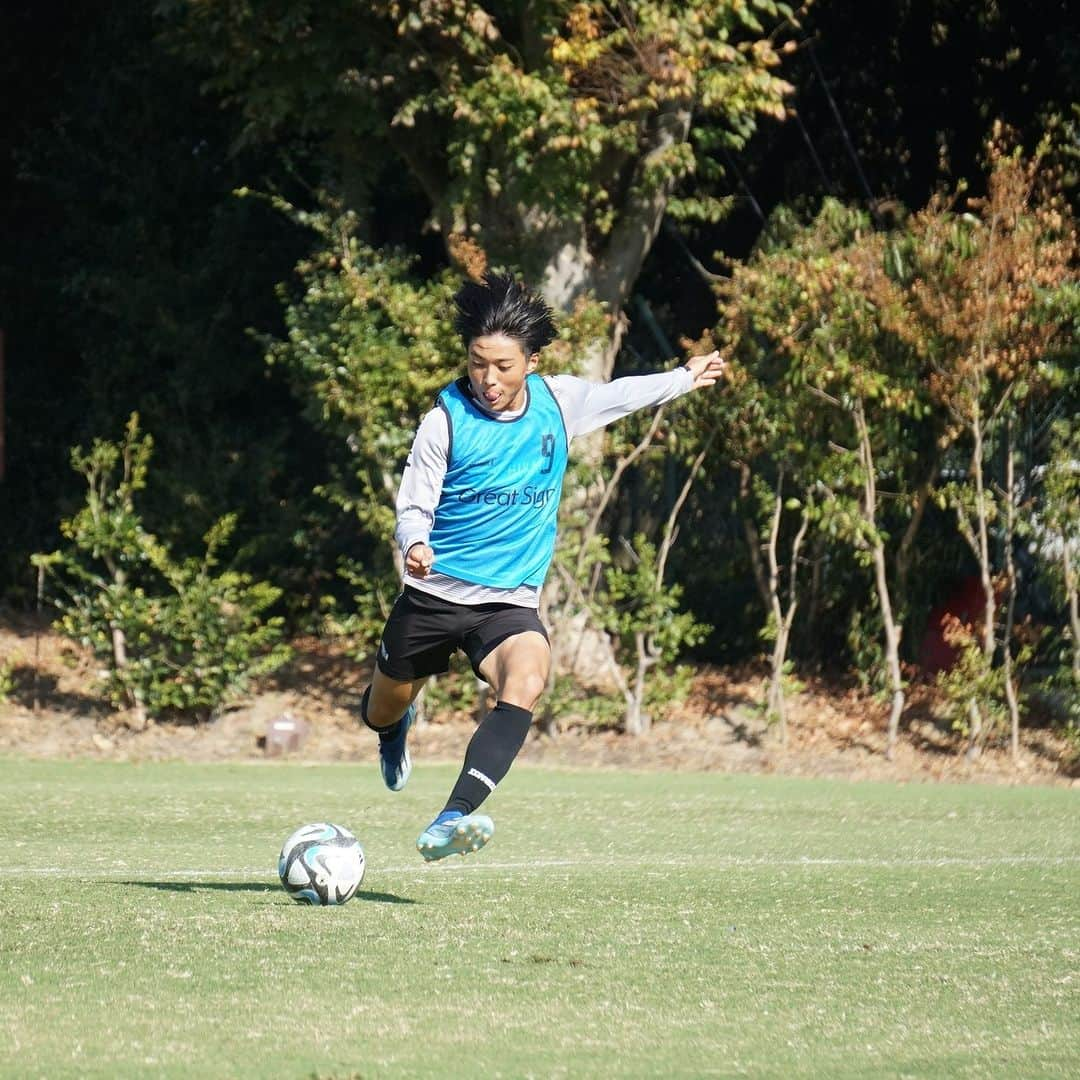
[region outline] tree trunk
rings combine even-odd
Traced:
[[[989,549],[989,528],[985,497],[983,461],[983,437],[981,413],[976,409],[972,426],[974,441],[972,465],[976,489],[976,553],[985,600],[983,617],[982,648],[984,659],[988,666],[993,663],[996,642],[995,623],[996,606]],[[972,760],[980,754],[984,728],[982,713],[979,703],[973,698],[968,708],[973,721],[966,755]]]
[[[119,672],[123,672],[130,666],[126,649],[126,637],[122,628],[114,623],[110,625],[114,667]],[[131,728],[141,731],[147,726],[148,718],[141,691],[136,687],[127,687],[126,692],[131,712],[132,719]],[[124,587],[126,580],[126,574],[120,570],[114,570],[114,580],[119,589]]]
[[[651,727],[651,717],[643,708],[647,672],[656,662],[647,646],[645,631],[637,631],[635,635],[636,663],[634,682],[624,720],[624,726],[627,734],[634,736],[644,735]]]
[[[985,488],[983,462],[983,438],[980,418],[977,414],[974,425],[975,446],[973,457],[973,470],[976,488],[977,541],[978,545],[977,554],[984,597],[983,652],[988,661],[992,661],[996,643],[995,623],[996,605],[992,576],[992,566],[989,549],[989,523],[985,500]]]
[[[784,620],[779,591],[780,586],[777,548],[783,502],[782,493],[784,476],[782,468],[779,474],[767,546],[769,602],[776,635],[770,661],[770,682],[767,705],[767,721],[778,724],[778,734],[782,746],[787,744],[786,713],[782,682],[787,643],[784,633]]]
[[[767,717],[770,723],[776,723],[780,745],[786,747],[788,742],[788,733],[786,703],[783,685],[784,670],[788,643],[786,628],[781,625],[777,633],[771,657],[770,680],[767,703]]]
[[[886,758],[893,761],[900,717],[905,699],[899,652],[902,628],[895,622],[887,575],[885,548],[876,522],[876,479],[872,445],[862,401],[857,400],[853,413],[859,438],[860,456],[863,473],[863,512],[865,520],[871,527],[873,538],[871,549],[877,595],[884,628],[886,661],[892,700],[888,724]]]
[[[792,543],[790,566],[788,572],[788,601],[785,609],[780,596],[780,577],[777,551],[783,504],[782,492],[784,476],[782,469],[778,477],[767,548],[770,608],[775,626],[776,636],[770,662],[771,666],[767,708],[768,718],[777,724],[778,739],[783,747],[788,743],[787,713],[783,686],[784,670],[791,630],[798,605],[797,576],[799,553],[809,525],[809,517],[805,507],[799,529]]]
[[[968,703],[969,729],[969,741],[965,756],[970,762],[977,759],[981,752],[983,724],[982,714],[977,701],[972,697]]]
[[[904,685],[900,663],[900,645],[902,629],[894,620],[886,573],[886,558],[883,544],[876,542],[872,552],[878,598],[884,626],[886,662],[891,692],[891,705],[887,733],[886,758],[891,761],[894,757],[900,719],[905,701]]]
[[[814,540],[812,552],[810,557],[811,571],[809,595],[804,617],[802,621],[803,629],[799,637],[802,655],[811,659],[816,669],[820,670],[823,662],[823,640],[817,625],[821,606],[823,585],[824,567],[827,550],[826,538],[821,534],[817,534]]]
[[[1006,481],[1004,494],[1006,503],[1005,562],[1008,595],[1003,636],[1003,664],[1004,686],[1010,718],[1010,749],[1014,765],[1019,763],[1020,751],[1019,729],[1020,725],[1020,713],[1018,692],[1014,680],[1013,656],[1011,648],[1017,588],[1017,579],[1013,548],[1015,529],[1015,452],[1011,417],[1006,424]]]

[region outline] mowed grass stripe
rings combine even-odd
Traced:
[[[0,832],[10,873],[0,874],[0,1076],[184,1076],[1073,1076],[1080,1042],[1080,866],[1077,792],[1059,789],[899,786],[680,774],[564,773],[518,767],[490,803],[498,828],[492,846],[470,859],[424,867],[411,845],[454,776],[451,768],[418,768],[401,795],[383,792],[371,767],[264,767],[0,762]],[[298,823],[337,819],[362,836],[370,865],[363,893],[343,909],[319,911],[294,906],[273,881],[277,847]]]

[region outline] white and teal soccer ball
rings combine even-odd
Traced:
[[[343,905],[356,894],[365,872],[365,856],[359,841],[349,830],[335,824],[318,823],[301,826],[283,844],[278,863],[278,874],[285,889],[297,903],[321,906]]]

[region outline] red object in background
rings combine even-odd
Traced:
[[[984,617],[986,596],[979,576],[972,575],[962,580],[943,602],[931,611],[920,649],[920,666],[929,675],[952,668],[957,656],[957,649],[946,641],[944,635],[944,624],[947,616],[955,616],[960,622],[977,626],[981,625]]]

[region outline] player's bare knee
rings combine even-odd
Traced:
[[[500,699],[528,710],[532,711],[542,695],[546,685],[546,678],[539,672],[528,672],[518,674],[508,683],[500,695]]]

